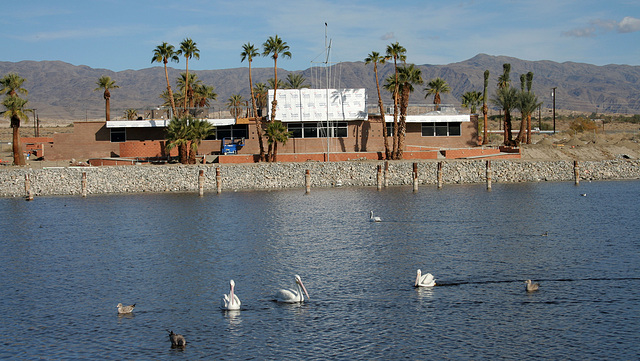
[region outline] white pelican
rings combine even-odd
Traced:
[[[526,291],[529,292],[533,292],[538,290],[539,288],[539,283],[532,283],[532,281],[531,280],[527,280],[525,281],[526,287]]]
[[[585,193],[583,193],[580,195],[585,197],[588,195]]]
[[[186,341],[183,335],[177,334],[176,335],[173,331],[169,331],[169,338],[171,342],[171,347],[174,348],[182,348],[186,346]]]
[[[376,216],[374,218],[373,211],[370,211],[370,221],[373,222],[381,222],[381,218]]]
[[[281,289],[277,291],[274,297],[276,302],[289,303],[294,303],[305,302],[304,294],[308,299],[310,298],[306,289],[299,275],[295,275],[295,289]]]
[[[436,283],[434,278],[432,274],[428,273],[423,276],[420,269],[418,269],[416,278],[414,286],[417,287],[431,287],[436,286]]]
[[[135,308],[136,304],[131,305],[127,306],[123,306],[122,303],[118,303],[117,307],[119,315],[120,314],[127,314],[132,313],[133,309]]]
[[[235,282],[232,280],[230,280],[230,291],[228,295],[224,294],[221,300],[220,308],[224,310],[240,310],[241,302],[235,293],[234,294]]]

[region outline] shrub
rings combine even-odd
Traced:
[[[581,117],[576,118],[578,119],[573,120],[570,124],[569,129],[575,132],[591,132],[597,129],[597,126],[594,121]]]

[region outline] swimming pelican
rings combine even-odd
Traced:
[[[118,303],[117,307],[119,315],[120,314],[127,314],[132,313],[133,309],[135,308],[136,304],[131,305],[127,306],[123,306],[122,303]]]
[[[588,195],[585,193],[583,193],[580,195],[585,197]]]
[[[176,348],[178,347],[182,348],[186,346],[186,340],[183,335],[177,334],[176,335],[173,331],[169,331],[169,338],[171,342],[171,346],[172,348]]]
[[[376,216],[374,218],[373,211],[370,211],[370,221],[373,222],[381,222],[381,218]]]
[[[526,291],[529,292],[533,292],[538,290],[539,288],[539,283],[532,283],[532,281],[531,280],[527,280],[525,281],[526,287]]]
[[[232,280],[230,280],[230,291],[228,295],[224,294],[221,300],[221,304],[220,308],[224,310],[240,310],[241,302],[235,293],[234,294],[235,282]]]
[[[274,297],[277,302],[288,303],[292,303],[305,302],[304,294],[308,299],[310,298],[306,289],[299,275],[295,275],[295,289],[281,289],[277,291]]]
[[[417,287],[431,287],[436,286],[436,283],[434,278],[432,274],[428,273],[423,276],[420,269],[417,270],[417,275],[414,286]]]

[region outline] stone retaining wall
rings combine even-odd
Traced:
[[[270,163],[221,165],[145,165],[102,167],[70,167],[35,169],[21,168],[0,169],[0,197],[26,196],[25,179],[28,175],[31,191],[34,196],[63,195],[82,195],[82,173],[86,173],[86,194],[158,192],[198,192],[198,175],[200,170],[204,170],[203,188],[205,192],[216,192],[216,168],[220,168],[222,191],[249,189],[305,188],[305,171],[310,170],[311,187],[331,187],[337,183],[343,186],[377,186],[377,166],[385,167],[385,161],[350,161],[338,162]],[[492,183],[556,181],[574,181],[574,165],[572,161],[539,161],[491,160]],[[640,179],[640,160],[609,160],[605,161],[579,161],[580,180]],[[442,162],[442,179],[444,184],[459,183],[486,183],[486,160],[456,160]],[[389,161],[387,179],[388,185],[412,185],[413,161]],[[421,161],[417,163],[419,184],[437,184],[437,161]]]

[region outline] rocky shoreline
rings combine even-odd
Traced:
[[[26,182],[33,196],[110,194],[129,193],[198,192],[200,183],[204,192],[218,192],[216,172],[219,167],[221,191],[248,190],[269,190],[291,188],[305,188],[305,172],[309,171],[310,187],[355,186],[378,186],[378,166],[382,171],[382,179],[387,165],[386,182],[389,186],[413,185],[414,162],[403,161],[350,161],[339,162],[268,163],[223,165],[145,165],[102,167],[55,167],[39,169],[15,168],[0,169],[0,197],[22,197],[27,195]],[[549,161],[499,160],[495,159],[490,161],[492,183],[540,182],[547,181],[575,181],[574,161],[565,160]],[[448,161],[422,161],[416,163],[418,174],[417,185],[435,185],[438,180],[438,163],[442,164],[441,176],[443,184],[486,183],[487,160],[452,160]],[[640,179],[640,160],[615,159],[617,160],[578,161],[579,180],[597,180]],[[83,172],[86,178],[83,182]]]

